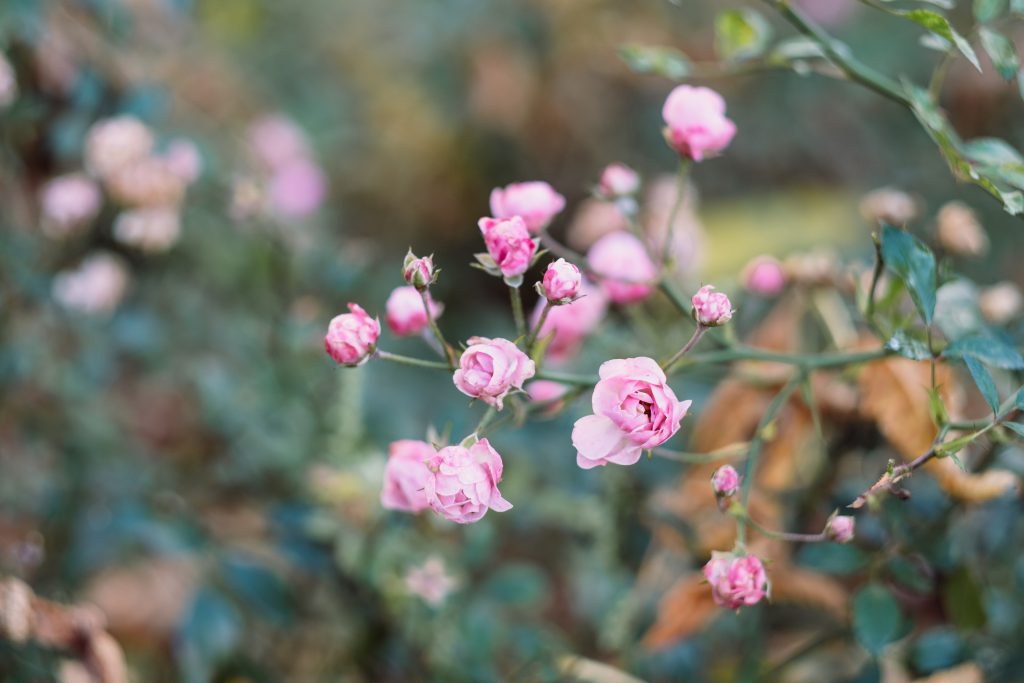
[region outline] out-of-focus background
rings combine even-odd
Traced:
[[[620,219],[589,197],[602,168],[612,160],[629,163],[654,187],[678,162],[662,140],[660,109],[672,81],[633,73],[618,54],[622,44],[676,45],[697,61],[714,59],[712,23],[720,2],[643,0],[302,0],[6,0],[0,8],[0,48],[11,66],[0,119],[0,572],[27,580],[36,594],[62,604],[97,604],[139,681],[557,681],[565,653],[611,663],[647,680],[732,680],[737,655],[725,649],[752,620],[715,621],[707,634],[648,647],[641,641],[655,609],[632,592],[652,538],[650,494],[675,479],[679,464],[654,461],[633,469],[582,473],[567,436],[582,409],[494,437],[506,459],[504,493],[517,507],[468,528],[384,511],[377,500],[388,442],[424,436],[427,425],[460,438],[480,417],[445,375],[377,364],[341,372],[321,350],[324,326],[352,300],[381,317],[407,248],[434,255],[443,272],[434,292],[449,339],[513,334],[501,282],[469,267],[491,188],[520,180],[546,179],[569,200],[551,231],[581,250]],[[956,186],[933,144],[906,110],[847,83],[782,70],[711,80],[740,131],[725,155],[694,169],[698,195],[679,276],[688,286],[713,279],[729,292],[749,257],[826,248],[847,258],[872,256],[869,227],[857,208],[865,191],[891,184],[916,197],[927,232],[941,203],[960,197],[976,209],[993,245],[986,257],[961,265],[980,285],[1023,278],[1018,222],[976,188]],[[925,675],[1018,634],[1017,587],[986,592],[956,563],[946,567],[969,597],[953,599],[974,640],[940,628],[906,660],[913,675]],[[802,6],[874,64],[926,79],[937,57],[916,43],[918,31],[847,0],[802,0]],[[1020,97],[986,65],[981,76],[960,60],[951,66],[942,104],[964,138],[993,134],[1024,144]],[[663,354],[674,345],[639,314],[617,312],[598,341],[566,367],[592,371],[601,360],[642,343]],[[5,641],[0,646],[0,678],[6,681],[85,680],[62,651]],[[82,185],[53,190],[53,178],[89,173],[142,135],[153,164],[105,180],[98,198]],[[1013,503],[931,540],[954,546],[995,523],[1013,537]],[[437,605],[410,588],[410,571],[418,568],[433,588],[453,588]],[[130,114],[149,130],[109,129],[106,152],[95,122]],[[644,199],[645,212],[663,215],[672,197],[663,186]],[[384,331],[382,347],[422,356],[420,340],[397,340]],[[947,514],[945,499],[934,488],[921,498],[927,514]],[[684,393],[700,402],[716,376],[698,375]],[[1023,565],[1010,557],[1002,567],[1019,578]]]

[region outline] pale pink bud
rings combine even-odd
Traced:
[[[744,267],[741,276],[745,288],[752,293],[767,297],[775,296],[782,292],[786,284],[786,275],[781,263],[772,256],[763,255],[754,258]]]
[[[481,439],[468,448],[459,445],[441,448],[427,465],[433,475],[425,481],[425,492],[430,505],[435,512],[451,521],[462,524],[472,523],[480,520],[489,509],[498,512],[509,510],[512,506],[501,494],[497,487],[502,478],[503,464],[501,457],[491,446],[487,439]]]
[[[734,495],[738,492],[740,484],[740,478],[738,473],[734,467],[730,465],[724,465],[716,470],[711,479],[712,487],[715,494],[719,497],[729,497]]]
[[[550,302],[557,303],[568,301],[576,297],[580,289],[582,277],[579,268],[564,259],[560,258],[548,266],[543,277],[543,290],[545,298]]]
[[[420,293],[415,287],[405,286],[394,289],[389,296],[386,303],[386,321],[389,328],[395,335],[404,336],[418,334],[428,326],[429,322],[423,300]],[[426,293],[427,303],[430,309],[430,316],[433,320],[440,316],[444,306],[437,303]]]
[[[540,232],[550,223],[554,216],[561,212],[565,206],[565,198],[543,180],[510,184],[504,188],[495,188],[490,195],[490,205],[493,216],[497,218],[511,218],[515,216],[521,217],[530,233]]]
[[[853,540],[855,531],[855,518],[851,516],[834,516],[830,520],[826,528],[826,535],[829,539],[842,544],[848,543]]]
[[[939,243],[944,249],[953,254],[963,256],[981,256],[987,253],[989,248],[989,239],[975,212],[967,205],[957,200],[944,205],[938,212],[936,231]]]
[[[713,599],[717,605],[731,609],[738,609],[744,606],[751,606],[759,602],[769,594],[769,585],[762,561],[754,555],[737,556],[732,553],[713,552],[712,557],[703,569],[704,575],[711,587]]]
[[[483,218],[478,221],[489,254],[504,278],[515,278],[523,274],[529,267],[538,246],[530,235],[522,218],[515,216],[507,219]]]
[[[74,173],[51,179],[43,187],[40,194],[42,213],[42,230],[48,236],[54,238],[62,238],[89,223],[99,211],[102,201],[101,193],[96,184],[84,174]]]
[[[436,450],[427,442],[412,440],[399,440],[390,444],[389,457],[385,468],[383,488],[381,494],[381,503],[385,508],[415,513],[430,507],[425,490],[426,480],[432,475],[427,463],[434,457]]]
[[[407,253],[403,266],[403,276],[407,284],[411,285],[420,290],[428,288],[436,279],[437,274],[434,267],[432,256],[421,257],[417,257],[412,253],[410,249]]]
[[[77,269],[60,273],[55,278],[53,285],[53,293],[56,300],[67,309],[91,314],[112,312],[120,302],[127,289],[129,278],[128,270],[118,257],[105,253],[97,253],[86,258]]]
[[[983,316],[988,322],[998,325],[1002,325],[1019,316],[1024,308],[1024,295],[1015,283],[1008,281],[1004,281],[982,290],[979,297],[979,306]]]
[[[591,247],[587,254],[587,259],[591,269],[609,298],[615,303],[626,304],[645,299],[653,290],[653,283],[657,274],[657,269],[642,242],[633,233],[618,231],[604,236]]]
[[[437,607],[444,603],[447,597],[458,585],[456,580],[446,572],[443,562],[440,557],[432,556],[421,565],[409,569],[404,578],[405,586],[409,593],[418,597],[432,607]]]
[[[86,136],[84,155],[86,167],[93,175],[104,178],[149,156],[154,146],[153,134],[148,127],[135,117],[125,115],[102,120],[97,122],[91,126]]]
[[[667,143],[682,156],[699,162],[706,156],[716,154],[728,146],[736,132],[735,124],[725,116],[726,105],[722,97],[710,88],[679,85],[670,93],[663,107],[663,117],[666,124],[664,133]]]
[[[304,218],[314,213],[324,201],[327,190],[326,180],[320,167],[310,159],[302,158],[285,163],[276,169],[270,180],[269,189],[270,204],[279,215],[285,218]]]
[[[452,377],[457,388],[468,396],[479,399],[499,410],[503,409],[503,398],[514,389],[522,389],[523,382],[535,374],[535,363],[512,342],[501,338],[491,339],[480,337],[469,338],[469,346],[462,354],[459,360],[459,367]]]
[[[324,340],[326,352],[338,363],[347,366],[357,366],[364,362],[374,351],[380,332],[380,321],[370,317],[358,304],[348,303],[349,313],[341,314],[332,319]]]
[[[896,226],[902,226],[915,219],[919,214],[921,209],[919,201],[909,194],[895,187],[882,187],[863,195],[858,207],[862,217],[871,222],[878,223],[886,223]]]
[[[708,327],[718,326],[726,323],[732,318],[733,310],[728,296],[720,292],[714,292],[714,287],[710,285],[704,285],[692,298],[692,303],[694,307],[694,317],[700,325]]]
[[[640,177],[632,168],[620,163],[612,163],[603,170],[598,187],[599,194],[604,198],[611,199],[633,195],[640,189]]]
[[[113,236],[116,241],[146,252],[155,253],[167,251],[178,241],[181,230],[181,220],[177,208],[154,207],[129,210],[120,214],[114,222]]]

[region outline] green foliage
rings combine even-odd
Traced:
[[[631,69],[640,74],[652,74],[659,75],[672,80],[679,80],[689,75],[691,68],[690,60],[680,51],[674,48],[634,44],[620,46],[619,53],[621,57]]]
[[[725,61],[736,61],[758,57],[765,51],[771,36],[771,29],[764,17],[754,10],[748,8],[740,10],[730,10],[720,13],[715,20],[715,45],[718,56]]]
[[[919,240],[905,231],[885,225],[882,231],[882,254],[886,267],[904,282],[919,312],[926,323],[930,324],[934,315],[936,300],[937,279],[935,258],[930,249]]]
[[[853,625],[854,633],[858,641],[872,656],[877,657],[881,654],[884,647],[898,638],[903,630],[903,617],[898,604],[889,591],[880,584],[869,584],[860,590],[853,598]]]

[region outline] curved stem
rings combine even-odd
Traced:
[[[655,455],[672,461],[695,464],[703,464],[721,460],[734,459],[743,455],[749,448],[749,442],[733,444],[707,453],[696,453],[676,451],[663,448],[655,448],[651,451]]]
[[[822,542],[828,540],[827,535],[824,531],[816,534],[810,534],[773,530],[765,527],[757,522],[746,512],[741,508],[734,510],[730,509],[730,513],[736,518],[738,522],[742,521],[763,535],[770,538],[792,542]]]
[[[532,356],[533,347],[553,305],[550,300],[546,300],[538,321],[530,332],[526,340],[525,346],[527,355]]]
[[[680,162],[677,174],[677,186],[676,197],[668,218],[668,222],[665,232],[665,241],[662,248],[661,260],[661,280],[666,281],[672,254],[671,250],[675,227],[679,213],[685,200],[687,185],[688,172],[690,167],[690,161],[684,158]]]
[[[667,277],[662,277],[658,284],[659,288],[677,309],[686,316],[690,315],[692,308],[690,304],[682,294],[678,291],[673,283]]]
[[[682,348],[677,351],[672,357],[662,364],[662,368],[667,371],[673,364],[684,356],[694,348],[709,328],[699,323],[691,337]]]
[[[446,341],[432,313],[429,297],[428,289],[424,289],[419,292],[421,297],[431,332],[443,350],[445,358],[448,362],[449,369],[454,370],[456,363],[453,349]]]
[[[690,365],[724,363],[740,360],[755,360],[776,362],[792,365],[806,371],[846,366],[880,359],[895,353],[884,347],[862,352],[839,352],[805,356],[767,351],[743,345],[737,345],[727,349],[690,356],[685,364],[680,365],[677,369]]]
[[[516,330],[516,334],[518,338],[522,338],[526,333],[526,327],[521,298],[519,288],[509,285],[510,298]]]
[[[450,371],[451,369],[447,363],[416,358],[405,356],[384,351],[378,349],[374,356],[380,359],[404,365]]]

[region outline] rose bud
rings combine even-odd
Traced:
[[[630,196],[636,193],[640,187],[640,177],[632,168],[620,163],[613,163],[606,167],[602,173],[598,186],[598,194],[605,199],[615,199]]]
[[[740,478],[738,473],[734,467],[730,465],[724,465],[716,470],[711,479],[712,487],[716,496],[720,498],[730,497],[734,495],[738,492],[740,485]]]
[[[974,211],[962,202],[953,201],[946,204],[939,210],[937,217],[937,236],[939,244],[950,253],[961,256],[981,256],[988,252],[989,246],[988,238]]]
[[[390,509],[415,513],[430,507],[425,491],[426,481],[432,474],[427,464],[436,454],[434,447],[424,441],[410,440],[399,440],[390,444],[389,456],[385,469],[381,500],[383,507]]]
[[[1005,281],[982,290],[979,297],[979,305],[982,315],[988,322],[998,325],[1003,325],[1019,315],[1024,308],[1024,296],[1018,286],[1014,282]]]
[[[762,561],[754,555],[737,556],[732,553],[713,552],[711,560],[704,566],[703,573],[711,588],[714,601],[719,606],[737,610],[744,606],[751,606],[759,602],[769,594],[769,585]]]
[[[754,258],[745,266],[741,274],[741,279],[746,289],[755,294],[766,297],[777,296],[786,286],[786,275],[781,263],[772,256],[763,255]]]
[[[562,258],[561,258],[548,265],[543,277],[542,286],[543,295],[551,304],[568,303],[576,297],[580,289],[582,277],[579,268]]]
[[[370,317],[358,304],[348,303],[350,313],[340,314],[331,320],[328,331],[324,339],[326,352],[339,364],[352,367],[362,364],[375,350],[375,346],[380,333],[380,321]]]
[[[490,195],[490,205],[493,216],[497,218],[511,218],[515,216],[522,218],[529,232],[536,234],[545,228],[557,214],[565,208],[565,199],[543,180],[511,184],[503,188],[495,188]]]
[[[499,410],[503,409],[503,398],[514,389],[522,389],[523,382],[535,374],[535,363],[513,343],[502,338],[492,339],[480,337],[473,337],[468,340],[470,345],[461,355],[458,368],[453,375],[453,381],[460,391],[468,396],[479,399]]]
[[[855,519],[851,516],[833,516],[828,523],[825,531],[827,538],[837,543],[843,544],[848,543],[853,540],[855,529]]]
[[[692,298],[692,303],[694,307],[694,317],[700,325],[707,327],[721,326],[731,320],[733,314],[733,310],[728,296],[720,292],[714,292],[714,287],[710,285],[704,285]]]
[[[92,125],[86,135],[84,154],[86,168],[95,176],[103,178],[128,167],[150,155],[154,145],[153,134],[147,126],[135,117],[126,115],[98,121]]]
[[[462,524],[472,523],[481,519],[489,509],[499,512],[511,509],[512,505],[504,499],[497,487],[502,478],[503,464],[500,455],[492,448],[487,439],[481,439],[469,448],[458,445],[443,448],[434,455],[428,464],[431,475],[425,481],[425,493],[431,508],[438,514],[451,521]]]
[[[611,360],[602,364],[599,370],[600,379],[594,389],[592,403],[594,414],[581,418],[575,423],[572,434],[572,442],[577,451],[577,465],[585,470],[609,464],[632,465],[640,459],[643,451],[661,445],[675,434],[692,401],[680,402],[668,384],[664,372],[652,358],[639,357]]]
[[[507,219],[485,218],[480,219],[479,224],[490,257],[506,281],[520,277],[529,268],[538,244],[531,238],[523,219],[517,216]]]
[[[397,336],[406,336],[418,334],[428,326],[429,322],[423,298],[415,287],[396,287],[388,297],[386,304],[386,314],[385,319],[390,330]],[[444,306],[437,303],[426,293],[427,305],[430,310],[430,318],[435,319],[440,316]]]
[[[434,267],[432,256],[420,257],[416,257],[410,249],[407,253],[403,266],[403,276],[407,284],[411,285],[418,290],[422,290],[427,288],[436,281],[438,272]]]
[[[42,228],[45,235],[54,238],[62,238],[69,235],[88,224],[98,213],[102,203],[102,196],[96,183],[83,173],[73,173],[54,178],[45,183],[40,194],[40,201],[42,213]]]
[[[666,124],[664,131],[665,138],[669,145],[683,157],[699,162],[706,156],[717,154],[729,145],[736,131],[734,123],[725,116],[726,105],[722,97],[710,88],[682,85],[675,88],[669,95],[663,107],[663,118]]]
[[[633,233],[618,231],[604,236],[591,247],[587,254],[587,260],[602,287],[612,301],[621,304],[632,303],[646,298],[653,290],[653,282],[657,275],[657,269],[642,242]]]
[[[920,210],[918,201],[908,193],[893,187],[883,187],[872,191],[863,196],[858,207],[862,217],[866,220],[873,223],[884,223],[896,226],[903,226],[915,219],[918,215]]]

